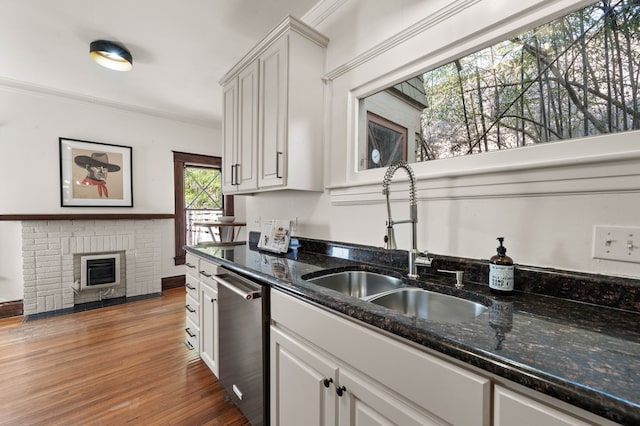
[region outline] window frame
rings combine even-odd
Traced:
[[[401,150],[400,159],[406,161],[407,159],[407,139],[408,129],[386,118],[380,116],[370,111],[366,111],[367,122],[366,125],[366,139],[367,151],[365,154],[365,161],[368,166],[370,160],[371,144],[372,144],[371,139],[375,138],[375,134],[372,134],[371,124],[375,124],[381,128],[394,132],[399,135],[399,142]],[[392,163],[390,163],[382,167],[386,167]]]

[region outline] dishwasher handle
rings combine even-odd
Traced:
[[[261,296],[261,290],[260,286],[236,275],[232,275],[228,273],[218,274],[211,277],[219,284],[225,287],[248,301],[262,297]]]

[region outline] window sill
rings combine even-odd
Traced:
[[[559,142],[506,151],[479,154],[411,165],[416,175],[417,196],[419,200],[543,196],[558,196],[563,195],[632,192],[640,191],[640,132],[636,131],[569,141]],[[381,189],[381,184],[386,168],[352,173],[347,183],[328,186],[332,204],[338,205],[383,203],[384,199]],[[408,180],[406,174],[399,172],[391,186],[392,199],[408,199],[408,186],[400,182]]]

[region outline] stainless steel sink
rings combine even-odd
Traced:
[[[451,323],[455,323],[473,320],[487,310],[487,307],[481,304],[460,298],[416,288],[404,288],[396,291],[386,293],[369,299],[370,302],[402,313],[408,315],[436,322]]]
[[[318,277],[307,279],[308,282],[352,296],[362,298],[400,288],[403,284],[401,279],[372,272],[366,271],[344,271],[320,276]]]

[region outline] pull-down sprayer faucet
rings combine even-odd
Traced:
[[[411,229],[412,247],[409,251],[408,258],[408,277],[413,278],[418,278],[416,259],[419,253],[417,246],[417,223],[418,219],[416,198],[415,179],[414,173],[406,161],[401,160],[393,163],[388,167],[383,180],[383,193],[386,197],[387,210],[388,214],[387,227],[387,233],[385,237],[385,248],[390,249],[397,249],[395,238],[393,224],[411,223]],[[392,220],[389,194],[391,193],[389,187],[394,173],[400,168],[404,169],[409,177],[409,197],[410,219],[397,221]]]

